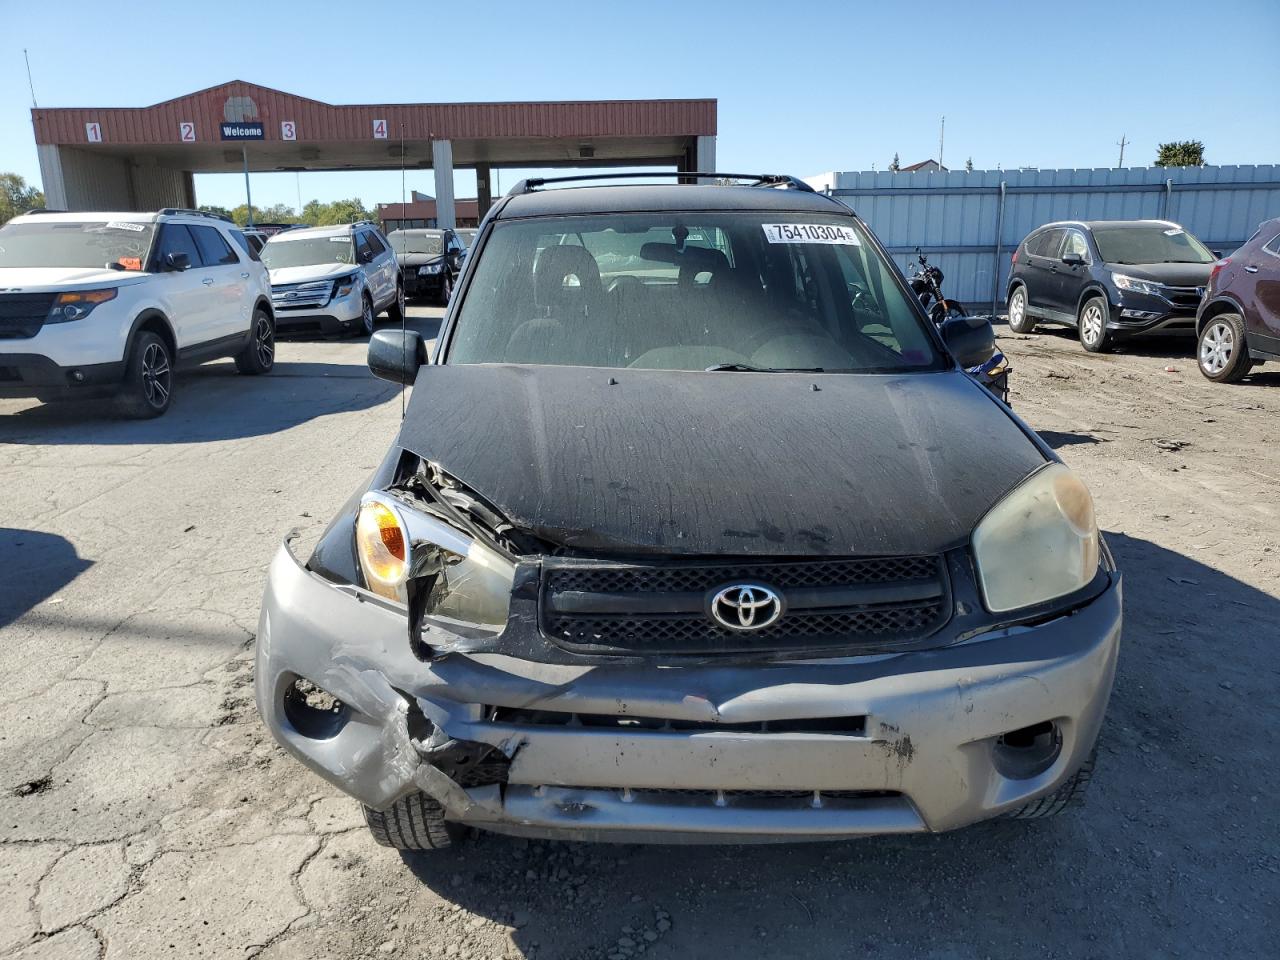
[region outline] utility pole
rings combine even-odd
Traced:
[[[247,155],[247,145],[242,144],[242,152],[246,193],[246,202],[248,214],[248,226],[253,227],[254,223],[253,210],[251,198],[250,188],[249,167]]]
[[[945,115],[941,117],[938,164],[941,168],[943,164],[943,150],[945,134]]]
[[[1128,142],[1126,139],[1124,134],[1122,134],[1122,139],[1116,143],[1120,149],[1119,160],[1117,166],[1122,168],[1124,164],[1124,148]]]

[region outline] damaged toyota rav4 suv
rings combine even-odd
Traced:
[[[286,545],[271,565],[257,642],[257,706],[274,737],[310,769],[360,801],[378,842],[408,850],[445,847],[459,824],[519,835],[585,840],[744,842],[951,830],[992,816],[1044,816],[1075,803],[1086,785],[1115,670],[1121,623],[1120,578],[1100,537],[1089,492],[1043,442],[962,368],[993,341],[985,321],[929,322],[879,242],[851,210],[787,177],[718,184],[560,186],[524,181],[495,206],[482,225],[431,357],[415,332],[378,331],[368,352],[375,375],[414,386],[407,413],[388,458],[336,516],[305,563]]]

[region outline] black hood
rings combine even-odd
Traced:
[[[401,446],[438,465],[496,506],[512,523],[539,537],[586,552],[689,555],[899,555],[935,553],[966,541],[975,523],[1001,495],[1046,461],[1039,449],[978,385],[960,372],[898,375],[815,375],[729,372],[710,373],[513,365],[441,365],[422,368],[400,434]]]
[[[401,267],[407,267],[411,266],[415,267],[443,260],[443,254],[402,253],[397,255],[397,260]]]
[[[1213,264],[1178,263],[1124,264],[1114,263],[1106,263],[1106,268],[1114,272],[1140,279],[1172,286],[1199,287],[1207,284]]]

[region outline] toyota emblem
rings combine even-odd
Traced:
[[[720,625],[728,629],[738,631],[752,631],[764,629],[775,623],[782,614],[784,609],[782,598],[771,588],[758,584],[733,584],[716,591],[709,601],[709,615]]]

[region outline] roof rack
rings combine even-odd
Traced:
[[[70,211],[59,209],[41,207],[37,207],[24,211],[19,215],[42,214],[48,214],[65,213]]]
[[[158,211],[158,214],[167,216],[180,215],[204,217],[218,220],[230,223],[234,222],[231,217],[209,211],[204,211],[195,209],[166,207]]]
[[[717,172],[674,171],[660,171],[658,172],[589,174],[583,175],[524,179],[515,184],[505,195],[510,196],[530,193],[545,185],[572,182],[632,179],[647,177],[671,177],[692,179],[737,180],[750,181],[747,186],[783,187],[813,193],[813,187],[796,177],[784,174],[741,174]]]

